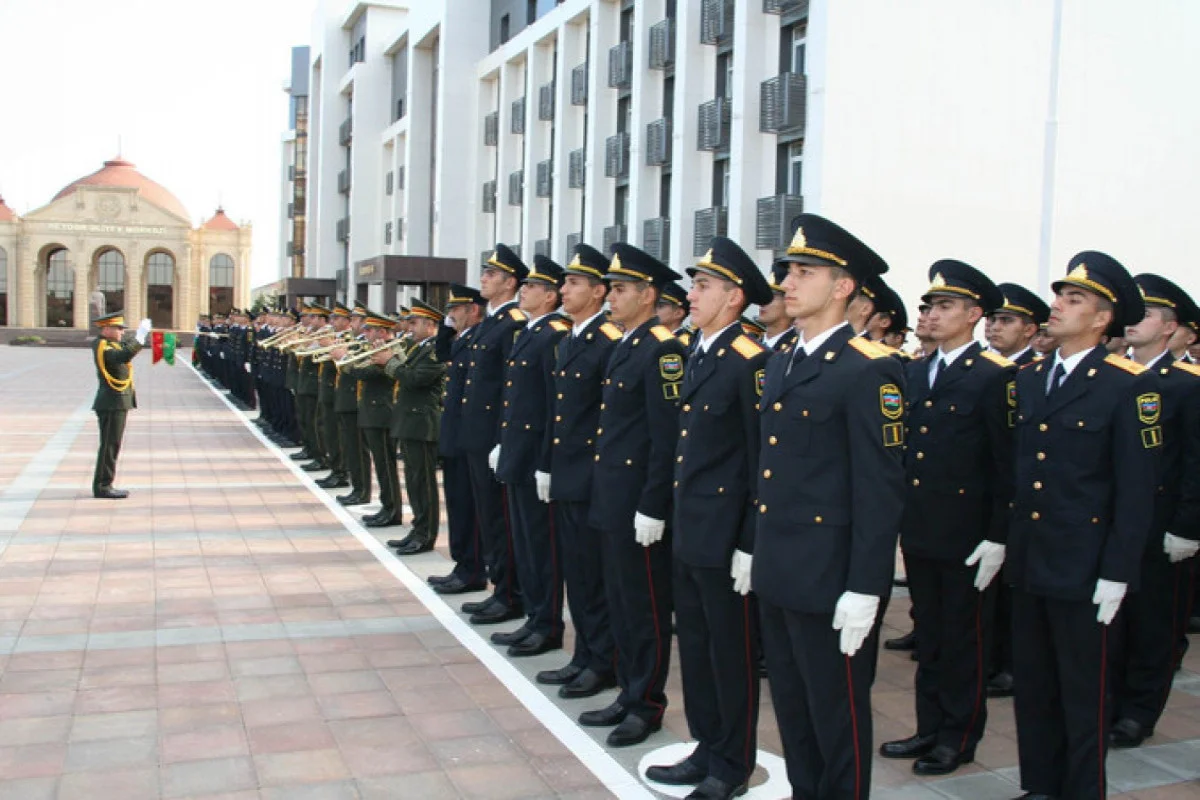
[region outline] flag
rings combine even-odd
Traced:
[[[168,365],[174,366],[175,362],[175,356],[177,340],[176,332],[167,332],[162,334],[162,354]]]
[[[151,334],[152,356],[152,363],[157,364],[163,358],[164,334],[158,331],[153,331]]]

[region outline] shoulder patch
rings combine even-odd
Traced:
[[[864,337],[857,336],[848,340],[848,345],[870,359],[888,358],[890,356],[877,345]]]
[[[1108,364],[1134,375],[1139,375],[1146,371],[1147,368],[1133,361],[1114,354],[1110,354],[1103,360]]]
[[[508,314],[511,319],[519,323],[528,321],[528,318],[526,314],[518,308],[513,308],[509,309]]]
[[[1001,355],[990,350],[983,350],[979,352],[979,356],[1004,368],[1014,367],[1016,363],[1008,359]]]
[[[692,339],[691,335],[688,331],[684,330],[678,333],[677,337],[682,344],[683,344],[685,348],[690,346]]]
[[[619,340],[623,335],[620,329],[614,324],[610,322],[606,322],[601,325],[599,330],[609,339],[613,341]]]
[[[765,352],[765,348],[759,343],[744,334],[739,336],[732,342],[731,347],[736,351],[744,358],[748,360],[753,358],[759,354]]]
[[[674,334],[662,325],[655,325],[650,329],[650,333],[658,342],[665,342],[674,339]]]
[[[1178,360],[1173,363],[1173,367],[1196,376],[1200,376],[1200,368],[1194,364]]]
[[[565,332],[571,329],[571,325],[564,321],[559,319],[554,319],[549,322],[550,327],[559,332]]]

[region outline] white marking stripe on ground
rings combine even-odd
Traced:
[[[40,494],[49,484],[60,463],[66,455],[89,417],[93,400],[89,397],[71,413],[58,430],[28,462],[22,471],[0,495],[0,532],[13,532],[17,531]]]
[[[653,800],[654,795],[602,747],[577,727],[576,723],[530,682],[479,634],[468,625],[417,575],[400,562],[329,494],[317,487],[312,478],[266,437],[263,433],[208,381],[204,380],[190,363],[185,362],[197,377],[244,425],[265,447],[276,454],[281,462],[316,496],[359,542],[424,605],[429,612],[504,685],[529,712],[611,791],[620,798]]]

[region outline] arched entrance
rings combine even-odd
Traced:
[[[147,305],[147,315],[155,328],[168,329],[176,327],[174,321],[174,295],[175,259],[170,253],[163,251],[155,251],[148,255],[146,265]]]
[[[227,315],[232,308],[234,279],[234,261],[228,254],[220,253],[215,255],[210,259],[209,292],[209,314]]]
[[[110,247],[99,252],[93,273],[95,277],[95,290],[101,293],[104,297],[104,313],[110,313],[125,309],[125,269],[126,265],[124,256],[119,250]]]
[[[0,247],[0,326],[8,326],[8,277],[7,270],[8,264],[7,251],[2,247]]]
[[[59,247],[49,251],[46,256],[45,267],[45,314],[44,323],[45,327],[74,327],[75,290],[75,279],[74,270],[68,262],[68,252],[66,248]]]

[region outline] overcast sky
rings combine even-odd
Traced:
[[[64,185],[93,172],[116,154],[120,136],[123,157],[135,163],[140,172],[171,190],[184,204],[195,223],[210,216],[220,201],[233,220],[254,222],[252,286],[277,277],[281,140],[287,121],[287,97],[281,87],[290,74],[290,47],[308,44],[314,0],[103,0],[0,0],[0,195],[19,215],[47,204]]]

